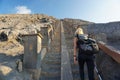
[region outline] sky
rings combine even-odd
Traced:
[[[0,0],[0,14],[45,14],[49,16],[53,16],[59,19],[67,18],[80,19],[92,22],[99,23],[104,23],[111,22],[120,21],[120,0]]]

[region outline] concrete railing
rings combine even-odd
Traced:
[[[100,73],[103,80],[120,80],[120,51],[114,48],[113,47],[106,44],[100,41],[99,40],[98,45],[100,49],[100,53],[96,55],[96,62],[97,68],[99,72]]]
[[[50,47],[51,41],[53,38],[53,29],[52,25],[48,25],[47,23],[47,26],[41,27],[41,31],[40,32],[43,37],[44,37],[42,41],[44,41],[42,43],[42,47],[47,48],[47,51]]]
[[[99,41],[98,44],[99,48],[104,52],[113,58],[113,59],[119,63],[120,63],[120,51],[115,49],[111,46],[106,45],[104,42]]]
[[[72,72],[70,63],[69,54],[67,50],[67,49],[65,41],[64,31],[63,26],[61,21],[61,80],[73,80]]]
[[[22,35],[23,40],[24,44],[24,54],[23,63],[24,75],[26,74],[30,75],[28,76],[30,77],[24,76],[24,79],[24,80],[28,80],[26,79],[31,80],[39,80],[41,69],[40,70],[41,60],[41,55],[42,45],[41,47],[42,41],[42,36],[39,34],[24,34],[26,35]]]

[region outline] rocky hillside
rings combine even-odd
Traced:
[[[74,33],[77,28],[78,25],[80,25],[83,29],[86,34],[87,30],[86,26],[91,25],[89,24],[93,24],[93,22],[85,21],[86,20],[74,19],[66,18],[64,19],[63,20],[63,24],[65,27],[67,31],[65,31],[65,33],[69,33],[71,36],[72,38],[74,35]]]
[[[55,27],[55,23],[59,20],[55,18],[54,17],[41,14],[29,14],[31,15],[25,14],[20,15],[14,14],[10,14],[12,15],[0,15],[0,80],[23,80],[23,72],[21,72],[22,68],[21,66],[23,65],[21,63],[22,55],[24,52],[23,42],[21,40],[20,36],[23,34],[30,34],[39,33],[41,29],[39,28],[47,26],[49,24],[53,26],[54,27]],[[27,76],[26,74],[25,76]]]
[[[104,24],[106,23],[102,24],[92,24],[88,26],[88,33],[91,33],[95,35],[98,34],[96,35],[103,33],[101,34],[105,34],[107,38],[107,40],[114,41],[119,41],[120,39],[120,22],[110,22],[112,23],[108,23]]]
[[[20,41],[17,41],[20,35],[23,34],[27,34],[38,33],[40,31],[40,27],[43,27],[47,25],[45,24],[52,24],[54,26],[55,21],[57,21],[57,19],[51,16],[43,15],[44,14],[39,14],[31,15],[33,14],[28,15],[28,14],[19,15],[15,14],[15,15],[13,14],[11,15],[0,15],[0,41],[3,41],[1,42],[3,43],[0,42],[0,53],[4,53],[8,55],[10,54],[15,55],[17,54],[15,53],[23,53],[23,46],[18,42]],[[7,39],[7,43],[6,41]],[[6,42],[3,42],[4,41]]]
[[[64,22],[65,29],[66,27],[68,31],[72,36],[71,36],[72,38],[76,29],[77,25],[81,25],[82,29],[83,27],[84,32],[88,34],[93,37],[99,41],[100,39],[100,41],[109,42],[107,43],[112,42],[117,42],[115,43],[119,42],[120,38],[120,22],[115,22],[105,23],[101,23],[97,24],[99,23],[94,23],[86,21],[74,19],[67,19],[67,18],[63,20]]]
[[[32,32],[34,32],[34,33],[38,31],[40,31],[40,27],[45,25],[41,24],[44,22],[41,21],[44,17],[44,21],[45,21],[45,19],[52,23],[52,22],[56,20],[56,19],[51,16],[52,17],[45,15],[40,15],[38,14],[34,15],[30,14],[32,15],[27,15],[23,14],[25,15],[0,15],[0,33],[3,31],[7,34],[10,39],[11,37],[11,39],[16,37],[19,33],[24,34],[28,34]]]

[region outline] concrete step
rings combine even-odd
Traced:
[[[44,63],[50,65],[60,65],[61,63],[61,61],[59,60],[51,60],[47,61],[49,60],[44,60],[43,64]]]
[[[58,59],[62,58],[61,57],[60,54],[56,53],[54,54],[50,54],[50,53],[46,55],[45,58]]]
[[[79,69],[72,69],[72,73],[75,74],[79,74]]]
[[[47,57],[46,55],[43,61],[42,60],[41,73],[41,79],[39,80],[58,80],[56,79],[60,80],[61,70],[60,72],[61,68],[61,59],[59,53],[56,54],[52,53],[53,54],[48,53],[47,55],[46,53]],[[58,79],[58,77],[59,77],[59,78]]]
[[[73,80],[80,80],[79,67],[79,66],[74,64],[73,62],[71,65],[73,77]]]
[[[74,78],[76,79],[72,79],[75,80],[80,80],[80,78]]]
[[[42,60],[41,72],[41,76],[40,80],[60,80],[61,70],[61,57],[60,59],[61,55],[58,53],[50,53],[46,54],[46,55],[43,61]]]
[[[73,79],[80,79],[80,74],[78,72],[77,74],[73,73]]]
[[[78,76],[73,75],[73,80],[80,80],[80,79],[79,75],[76,75]]]
[[[48,73],[43,72],[41,73],[42,77],[41,75],[40,80],[61,80],[61,76],[59,75],[55,75],[58,73],[52,73],[50,74]]]
[[[53,72],[49,71],[41,71],[41,76],[51,77],[60,76],[61,72],[60,74],[60,71],[51,71]]]
[[[55,38],[52,39],[54,39],[50,45],[50,50],[49,48],[48,52],[42,61],[41,71],[41,75],[40,80],[61,80],[61,61],[60,46],[60,41],[59,36],[60,38],[60,33],[59,29],[56,31],[59,31],[59,33],[56,33]]]
[[[44,63],[41,65],[41,68],[47,68],[45,67],[52,68],[60,68],[62,66],[60,64],[54,65],[50,64],[52,65]]]
[[[62,77],[41,77],[40,80],[62,80],[60,78]]]
[[[51,72],[60,71],[61,67],[60,65],[55,66],[57,65],[54,65],[50,66],[41,66],[42,70],[43,71],[45,71],[48,72],[46,71]]]

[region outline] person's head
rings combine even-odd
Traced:
[[[83,29],[79,27],[79,29],[78,27],[75,33],[76,34],[84,34]]]

